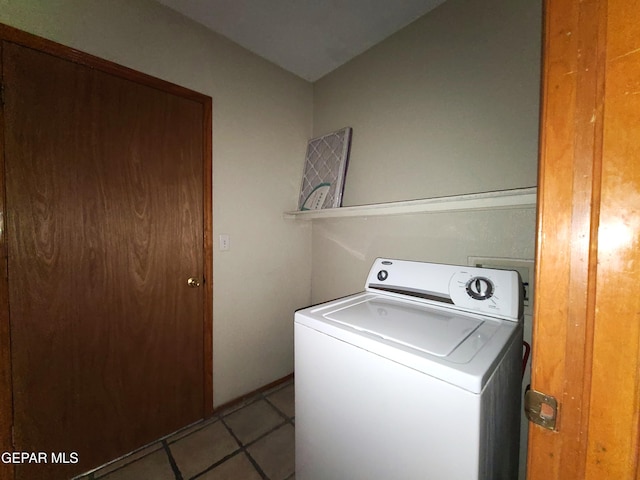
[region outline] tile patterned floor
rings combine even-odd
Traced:
[[[190,427],[87,475],[77,478],[84,480],[241,480],[294,480],[294,381],[290,381],[257,395],[205,421]]]

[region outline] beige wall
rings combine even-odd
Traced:
[[[294,208],[297,203],[307,139],[311,136],[312,110],[312,86],[157,3],[147,0],[0,0],[0,22],[4,23],[206,94],[213,98],[214,217],[214,239],[222,232],[231,235],[231,250],[224,252],[214,251],[214,403],[218,405],[293,372],[293,344],[292,313],[294,309],[308,304],[310,296],[310,225],[283,221],[282,212]]]
[[[316,303],[363,290],[368,271],[376,257],[383,257],[466,265],[470,256],[498,257],[532,259],[534,251],[533,226],[535,222],[535,207],[523,209],[445,213],[432,213],[315,220],[313,228],[313,256],[312,301]]]
[[[343,205],[354,205],[536,186],[540,73],[541,0],[450,0],[314,84],[314,136],[346,126],[353,126],[353,140]],[[313,221],[312,301],[318,302],[360,290],[374,257],[381,256],[450,263],[467,263],[467,256],[487,256],[530,259],[534,258],[535,210],[522,210],[446,213]]]
[[[314,84],[314,135],[320,135],[348,125],[353,127],[353,142],[343,204],[353,205],[532,186],[536,185],[540,62],[541,0],[449,0],[439,7]]]

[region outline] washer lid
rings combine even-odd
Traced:
[[[325,318],[359,330],[364,331],[435,356],[446,357],[467,338],[484,323],[482,320],[462,315],[455,312],[438,311],[405,302],[397,302],[376,298],[323,314]]]

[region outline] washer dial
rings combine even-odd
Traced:
[[[492,297],[494,293],[494,286],[492,281],[485,277],[477,276],[470,279],[466,284],[466,291],[470,297],[476,300],[486,300]]]

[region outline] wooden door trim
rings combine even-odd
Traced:
[[[532,388],[557,398],[560,403],[557,431],[550,431],[531,424],[529,436],[530,452],[528,460],[529,478],[583,478],[585,465],[582,460],[587,447],[589,397],[594,320],[595,284],[593,280],[597,262],[596,240],[598,228],[599,181],[601,155],[603,86],[601,1],[580,2],[547,0],[545,4],[545,18],[541,129],[536,254],[536,293],[534,317]]]
[[[203,204],[204,222],[203,226],[204,270],[203,274],[204,316],[203,328],[204,376],[204,416],[209,417],[214,414],[213,385],[213,204],[212,119],[212,98],[205,95],[203,103],[204,114],[203,123],[203,157],[203,182]]]
[[[10,323],[9,319],[7,245],[4,224],[4,219],[6,218],[5,195],[4,136],[4,108],[0,108],[0,238],[0,366],[0,452],[12,451],[13,417],[13,394],[11,366]],[[14,469],[12,464],[0,462],[0,479],[14,479]],[[0,79],[3,79],[3,62],[0,60]],[[0,41],[0,59],[3,53],[3,45]],[[2,94],[2,86],[0,82],[0,97]],[[3,102],[2,96],[0,102]]]
[[[211,101],[211,97],[192,90],[112,62],[75,49],[31,34],[0,23],[0,39],[14,43],[46,53],[82,65],[97,69],[103,72],[112,74],[121,78],[151,87],[204,104]]]
[[[640,282],[638,242],[640,226],[636,220],[640,206],[640,171],[637,160],[640,149],[640,129],[636,120],[640,105],[640,28],[635,20],[637,2],[630,0],[546,0],[539,196],[536,253],[536,292],[534,318],[532,388],[556,397],[560,403],[557,432],[531,425],[529,436],[528,479],[640,479],[640,325],[639,321],[640,301],[632,288]]]
[[[99,70],[106,73],[200,103],[203,109],[203,231],[203,316],[204,391],[203,406],[203,416],[207,417],[213,414],[213,282],[213,266],[212,169],[212,101],[211,97],[117,64],[0,23],[0,54],[2,50],[2,42],[10,42]],[[0,452],[12,451],[13,395],[11,359],[10,326],[8,296],[7,243],[2,219],[6,217],[6,200],[4,171],[4,113],[0,108],[0,257],[2,261],[0,265]],[[12,465],[0,462],[0,478],[13,478],[14,470]]]

